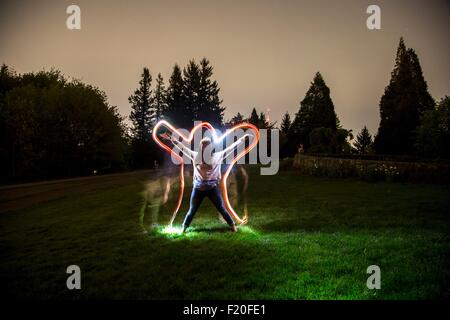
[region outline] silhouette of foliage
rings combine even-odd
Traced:
[[[421,123],[417,129],[417,136],[416,147],[420,155],[427,158],[450,158],[450,97],[445,95],[433,110],[425,111],[421,119]]]
[[[126,144],[123,120],[115,107],[108,104],[105,94],[97,88],[83,83],[77,80],[69,81],[57,70],[18,75],[4,65],[1,69],[0,80],[0,149],[2,181],[19,181],[65,177],[119,170],[125,167]]]
[[[355,147],[357,152],[360,154],[368,154],[371,149],[373,142],[372,136],[370,135],[369,131],[365,125],[363,128],[357,136],[355,143]]]
[[[321,74],[317,72],[304,98],[301,102],[299,111],[297,112],[289,130],[288,138],[290,149],[286,152],[292,156],[297,150],[298,147],[301,143],[307,151],[311,145],[312,141],[319,141],[324,142],[325,136],[332,135],[337,130],[339,122],[334,109],[334,105],[330,96],[330,90],[326,84]],[[329,128],[330,130],[321,129],[314,133],[312,139],[310,135],[315,128]],[[322,150],[324,146],[317,146],[316,150]],[[331,144],[331,136],[330,137]]]
[[[381,119],[377,135],[374,143],[377,154],[414,154],[415,150],[414,145],[416,140],[415,131],[420,122],[420,118],[425,111],[433,109],[434,101],[428,91],[427,84],[423,76],[421,67],[417,55],[413,49],[407,49],[402,37],[398,46],[394,69],[391,74],[391,79],[389,84],[386,88],[380,102],[380,115]]]

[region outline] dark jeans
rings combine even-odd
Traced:
[[[191,195],[190,202],[190,208],[184,219],[183,226],[187,228],[190,224],[193,218],[204,198],[207,197],[209,198],[220,213],[228,224],[229,226],[234,225],[234,222],[224,205],[224,203],[218,187],[214,187],[211,189],[205,190],[201,190],[197,188],[193,188]]]

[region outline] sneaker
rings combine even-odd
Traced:
[[[236,226],[234,223],[231,227],[231,231],[233,232],[237,232],[238,231]]]

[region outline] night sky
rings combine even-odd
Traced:
[[[404,36],[406,45],[417,51],[430,92],[436,100],[450,93],[450,1],[333,1],[234,1],[230,0],[186,1],[82,1],[0,1],[0,63],[6,63],[20,73],[55,68],[70,76],[94,85],[105,91],[112,105],[117,105],[122,115],[129,115],[130,107],[127,98],[137,86],[142,68],[147,65],[154,77],[161,71],[166,83],[175,62],[185,66],[190,59],[209,58],[214,68],[214,78],[220,83],[223,105],[227,107],[224,119],[228,119],[238,112],[248,115],[253,107],[265,112],[269,107],[271,120],[280,122],[282,114],[287,111],[293,116],[305,94],[315,73],[320,71],[330,88],[336,111],[343,127],[358,131],[365,125],[375,134],[379,121],[379,100],[389,81],[400,36]],[[81,30],[67,30],[66,25],[66,7],[72,3],[81,6]],[[371,3],[381,6],[381,30],[368,30],[366,26],[366,9]]]

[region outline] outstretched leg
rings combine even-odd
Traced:
[[[183,232],[186,232],[185,231],[190,224],[193,218],[199,207],[205,196],[205,192],[195,188],[193,188],[191,195],[190,202],[190,206],[189,210],[186,215],[183,224]]]
[[[223,217],[229,226],[231,226],[233,231],[236,231],[236,228],[235,223],[231,216],[225,207],[223,200],[218,187],[216,187],[208,191],[207,197],[208,195],[208,197],[212,202],[216,208]]]

